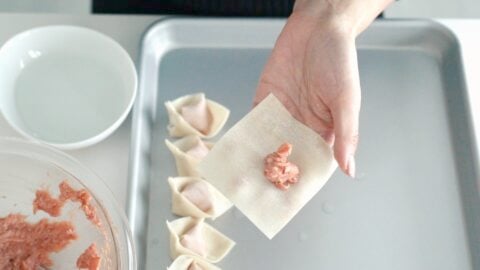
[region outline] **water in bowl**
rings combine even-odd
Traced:
[[[100,133],[108,128],[121,114],[125,105],[128,101],[127,92],[119,72],[111,67],[92,59],[81,58],[66,54],[53,54],[51,55],[42,55],[24,67],[16,81],[15,88],[15,94],[17,110],[25,128],[37,138],[53,143],[67,143],[81,141]]]

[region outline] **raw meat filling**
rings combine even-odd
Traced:
[[[0,269],[5,270],[33,270],[52,267],[53,263],[49,256],[52,252],[58,252],[65,248],[71,241],[77,238],[73,225],[69,222],[50,222],[44,218],[37,223],[33,224],[26,221],[25,216],[18,214],[11,214],[4,218],[0,218]]]
[[[286,190],[293,184],[298,182],[300,172],[298,166],[292,163],[287,160],[292,151],[292,145],[288,143],[284,143],[279,147],[277,151],[267,155],[264,161],[264,176],[272,183],[278,188],[282,190]]]
[[[40,190],[36,192],[36,197],[33,203],[35,213],[39,210],[44,211],[55,218],[61,214],[61,210],[66,202],[69,200],[81,203],[81,208],[85,215],[87,219],[97,226],[101,225],[100,221],[96,213],[95,209],[91,203],[91,195],[84,189],[78,190],[74,190],[66,181],[62,181],[59,186],[60,191],[60,195],[58,199],[53,198],[48,192],[44,190]]]
[[[78,259],[76,264],[79,269],[96,270],[100,269],[99,268],[101,258],[98,254],[95,244],[91,244]]]

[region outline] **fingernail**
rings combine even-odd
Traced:
[[[355,173],[356,169],[355,160],[353,155],[352,154],[349,158],[347,166],[347,173],[350,177],[354,178],[355,177]]]

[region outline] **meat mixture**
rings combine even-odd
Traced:
[[[292,163],[287,160],[292,151],[292,145],[288,143],[284,143],[274,152],[266,156],[264,160],[264,176],[272,183],[278,188],[282,190],[286,190],[293,184],[298,182],[300,172],[298,166]]]
[[[78,190],[74,190],[66,181],[62,181],[59,186],[60,191],[60,195],[58,199],[53,198],[48,192],[44,190],[40,190],[36,192],[36,197],[33,204],[34,214],[39,210],[44,211],[50,215],[56,217],[61,214],[61,210],[67,201],[79,202],[81,206],[80,206],[86,217],[89,220],[95,225],[100,226],[101,222],[96,214],[96,210],[91,203],[91,195],[84,189]]]
[[[0,218],[0,269],[5,270],[34,270],[51,267],[53,263],[49,256],[51,253],[60,251],[64,248],[73,240],[78,239],[73,226],[70,222],[50,222],[44,218],[37,223],[33,224],[26,221],[25,216],[18,214],[11,214],[4,218]]]
[[[38,210],[42,210],[46,212],[51,216],[56,217],[60,216],[62,208],[64,204],[65,203],[52,197],[51,195],[48,191],[42,190],[38,190],[36,193],[36,197],[33,203],[33,209],[34,215]]]
[[[97,251],[96,246],[97,245],[94,244],[90,245],[78,259],[76,263],[77,267],[80,269],[94,270],[98,270],[100,265],[100,261],[101,259]]]
[[[0,218],[0,270],[35,270],[53,267],[53,262],[50,258],[50,254],[59,252],[65,248],[70,242],[78,238],[72,223],[67,221],[57,222],[51,222],[47,219],[43,219],[38,222],[33,224],[26,221],[25,215],[15,214],[11,214],[4,218]],[[85,189],[79,190],[75,190],[64,180],[59,186],[60,190],[60,194],[59,198],[53,198],[48,191],[42,190],[38,190],[33,204],[33,212],[35,213],[39,210],[45,211],[51,216],[56,217],[60,216],[62,208],[67,201],[79,202],[86,218],[96,225],[100,227],[100,222],[96,214],[96,210],[91,203],[91,196]],[[95,244],[93,244],[77,259],[77,267],[81,269],[96,270],[99,268],[100,261]]]

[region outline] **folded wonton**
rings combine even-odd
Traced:
[[[207,142],[203,142],[197,135],[191,135],[178,140],[173,143],[168,140],[165,140],[165,144],[170,151],[174,157],[176,164],[178,176],[200,176],[197,170],[198,164],[208,153],[213,146],[213,143]]]
[[[221,269],[197,257],[195,257],[187,255],[182,255],[178,257],[173,261],[173,263],[166,269],[171,270],[219,270]]]
[[[216,263],[220,261],[228,254],[235,244],[233,241],[209,225],[205,223],[203,219],[197,219],[189,217],[185,217],[169,222],[167,220],[167,225],[170,232],[170,254],[172,259],[176,259],[179,255],[188,255],[200,257],[211,263]]]
[[[168,179],[172,194],[172,212],[177,215],[184,216],[189,216],[199,218],[210,218],[215,219],[231,208],[232,205],[230,201],[226,198],[208,182],[202,179],[194,177],[174,177]]]
[[[183,96],[173,101],[167,101],[165,104],[170,122],[168,126],[168,130],[171,137],[180,137],[188,135],[196,135],[202,138],[210,138],[214,136],[219,132],[226,122],[230,113],[229,110],[220,104],[210,100],[206,99],[204,93],[197,94]]]
[[[287,110],[273,95],[270,95],[258,105],[223,136],[200,164],[198,169],[202,176],[221,192],[270,239],[274,237],[324,185],[333,173],[337,166],[331,149],[318,134],[293,118]],[[289,160],[298,166],[300,173],[299,181],[287,190],[280,190],[267,180],[264,175],[264,158],[286,142],[293,144],[293,150]]]

